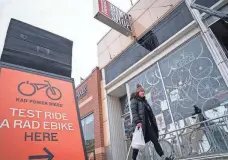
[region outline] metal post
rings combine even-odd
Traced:
[[[192,9],[193,8],[204,12],[210,15],[215,16],[222,19],[226,21],[228,20],[228,15],[225,13],[213,10],[213,9],[208,8],[204,6],[193,3],[191,5]]]
[[[215,42],[217,41],[214,39],[213,39],[214,37],[210,30],[204,23],[202,20],[201,14],[200,13],[197,9],[193,9],[191,8],[192,0],[185,0],[187,6],[193,17],[198,24],[200,29],[201,29],[202,33],[202,37],[203,37],[207,46],[210,51],[212,56],[215,61],[216,64],[224,79],[227,86],[228,86],[228,69],[223,58],[222,59],[222,55],[221,57],[223,50],[222,52],[219,48],[220,44]]]
[[[172,113],[168,97],[164,83],[161,72],[160,67],[158,61],[157,64],[160,76],[162,83],[162,84],[164,91],[167,102],[168,107],[170,112],[169,111],[171,119],[174,124],[175,130],[179,129],[177,128],[176,127],[176,126]],[[178,148],[180,152],[181,156],[182,154],[183,156],[181,148],[180,143],[179,137],[177,131],[175,131],[176,139],[177,137]]]
[[[130,95],[131,97],[130,93],[131,95],[129,85],[127,83],[125,84],[127,93],[128,104],[129,110],[131,121],[132,124],[132,119],[133,119],[131,110],[130,101]]]

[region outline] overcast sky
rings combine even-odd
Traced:
[[[93,18],[93,0],[0,0],[0,53],[2,52],[2,48],[4,44],[5,37],[9,22],[11,17],[25,22],[38,27],[68,38],[74,41],[73,52],[73,68],[72,77],[75,78],[76,86],[80,81],[80,77],[85,78],[90,74],[92,70],[97,64],[97,42],[107,33],[110,28]],[[130,0],[109,0],[118,7],[125,11],[127,11],[130,7]]]

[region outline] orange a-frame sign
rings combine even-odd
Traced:
[[[80,127],[80,121],[75,99],[73,82],[71,82],[47,77],[36,74],[28,73],[11,69],[1,68],[0,81],[0,146],[1,144],[0,157],[1,160],[35,160],[39,159],[44,160],[86,160],[84,151],[82,133]]]

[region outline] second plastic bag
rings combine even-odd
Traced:
[[[134,149],[143,150],[145,147],[145,142],[142,129],[141,127],[136,127],[134,133],[133,132],[132,147]]]

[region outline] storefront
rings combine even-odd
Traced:
[[[175,127],[185,127],[184,119],[191,118],[194,111],[193,105],[200,107],[205,115],[205,117],[210,119],[215,118],[214,108],[218,109],[218,115],[223,109],[225,112],[226,107],[217,108],[228,100],[228,90],[223,78],[220,73],[201,35],[197,34],[192,37],[187,41],[169,54],[164,58],[161,59],[137,76],[128,82],[127,84],[129,88],[129,94],[135,91],[135,86],[140,83],[145,89],[147,99],[153,110],[155,115],[160,121],[159,130],[162,131],[170,131],[176,128],[170,124],[173,124],[172,117],[174,121],[181,125]]]
[[[224,156],[228,151],[228,144],[227,109],[228,97],[227,60],[225,46],[225,42],[222,48],[212,31],[209,29],[212,41],[219,48],[213,48],[209,43],[207,38],[198,26],[191,12],[185,2],[179,1],[177,5],[164,17],[141,35],[138,39],[112,60],[112,59],[103,68],[104,87],[108,112],[108,116],[110,140],[110,146],[112,150],[112,159],[125,159],[130,144],[128,138],[128,130],[130,125],[131,113],[129,105],[131,93],[135,92],[137,84],[141,84],[144,88],[146,92],[146,97],[154,112],[158,125],[160,133],[160,142],[167,155],[172,155],[178,158],[194,157],[207,158],[208,155],[219,156]],[[218,10],[226,5],[223,1],[211,1],[211,4],[207,3],[208,7],[216,8]],[[151,153],[150,146],[145,151],[144,155],[140,155],[141,159],[148,160],[157,154]],[[108,43],[107,39],[115,36],[107,34],[103,40]],[[211,22],[211,17],[204,17],[204,22]],[[109,46],[109,52],[112,53],[112,46]],[[207,23],[208,27],[215,23]],[[113,46],[117,45],[116,39]],[[100,54],[100,60],[102,60],[102,54]],[[145,22],[140,21],[143,26]],[[220,47],[218,54],[215,54]],[[101,66],[106,62],[102,62]]]
[[[153,110],[155,115],[160,133],[164,139],[171,137],[169,133],[178,129],[182,129],[177,134],[182,138],[181,136],[191,138],[190,132],[188,136],[187,130],[190,128],[184,129],[184,128],[197,123],[193,116],[195,113],[194,104],[202,110],[203,116],[206,120],[214,119],[227,114],[228,90],[227,86],[212,57],[201,35],[200,34],[196,34],[183,44],[163,58],[158,61],[140,74],[128,82],[127,85],[129,88],[129,94],[135,91],[136,84],[141,84],[145,89],[147,99]],[[211,147],[207,139],[203,139],[204,141],[200,149],[196,147],[191,148],[191,152],[187,146],[182,146],[181,152],[190,156],[193,149],[197,152],[207,152]],[[184,145],[191,145],[192,141],[188,139],[188,142],[178,142]],[[216,144],[224,147],[228,149],[225,144]],[[228,128],[225,127],[224,131],[226,132]],[[228,139],[223,139],[228,142]],[[186,134],[186,136],[182,135]]]
[[[101,74],[99,68],[96,67],[92,72],[76,89],[76,94],[78,102],[78,106],[80,110],[81,123],[84,137],[86,151],[88,159],[89,160],[104,160],[105,158],[104,151],[103,153],[104,142],[103,125],[102,118],[101,99],[100,94],[101,96],[100,84],[101,78]]]

